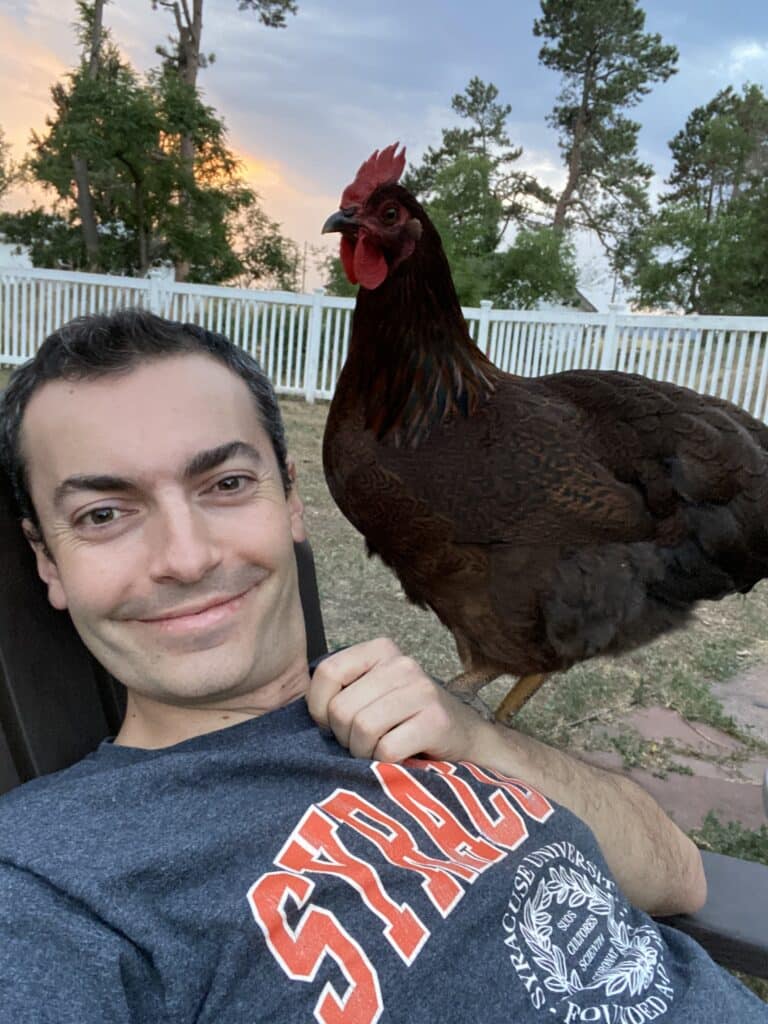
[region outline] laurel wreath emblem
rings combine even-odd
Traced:
[[[616,996],[624,991],[635,997],[646,989],[653,979],[661,947],[661,938],[653,927],[642,925],[630,931],[624,922],[615,920],[613,897],[596,885],[582,873],[573,869],[551,866],[546,877],[541,879],[534,894],[525,905],[520,931],[528,945],[534,961],[548,976],[543,983],[549,991],[570,996],[578,992],[603,988],[606,996]],[[612,967],[597,971],[589,984],[584,984],[576,968],[569,971],[565,955],[560,946],[552,942],[552,915],[548,909],[553,906],[573,908],[584,907],[593,914],[606,919],[606,926],[619,957]]]

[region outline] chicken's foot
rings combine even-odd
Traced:
[[[462,672],[444,684],[446,689],[455,696],[472,707],[486,720],[492,720],[493,714],[486,704],[478,695],[477,691],[497,677],[504,670],[494,666],[486,665],[481,667]]]
[[[494,715],[495,720],[503,724],[508,724],[510,719],[514,717],[528,700],[529,700],[548,677],[548,673],[536,673],[522,676],[507,694],[497,709]]]

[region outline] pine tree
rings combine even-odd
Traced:
[[[640,302],[700,313],[755,315],[768,314],[768,190],[765,185],[768,168],[768,98],[759,86],[747,85],[740,94],[731,87],[722,90],[708,103],[693,110],[670,144],[674,165],[667,183],[669,189],[660,196],[659,210],[638,233],[629,247]]]
[[[622,265],[625,251],[622,242],[649,210],[648,189],[653,169],[640,161],[637,151],[638,123],[628,118],[623,111],[636,105],[656,81],[665,81],[676,71],[677,48],[663,44],[658,34],[644,33],[645,17],[636,0],[541,0],[542,17],[534,21],[534,34],[545,40],[538,55],[541,63],[562,75],[562,88],[548,121],[558,130],[559,144],[567,170],[567,180],[555,204],[551,225],[561,231],[568,225],[596,232],[615,267]]]

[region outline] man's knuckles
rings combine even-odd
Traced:
[[[396,643],[390,637],[379,637],[369,642],[372,649],[379,655],[381,660],[389,660],[398,656],[402,656],[400,649]]]

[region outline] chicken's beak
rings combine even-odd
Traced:
[[[321,234],[336,232],[340,232],[344,234],[356,231],[359,226],[359,221],[356,219],[354,211],[350,211],[338,210],[329,217],[324,224],[322,230]]]

